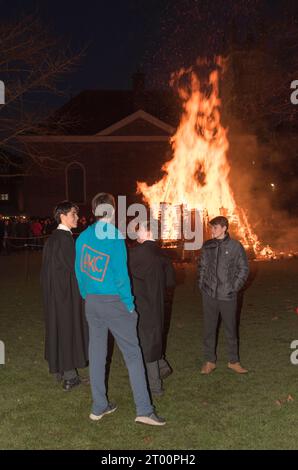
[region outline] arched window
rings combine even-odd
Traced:
[[[80,204],[86,203],[86,181],[85,168],[80,162],[74,162],[67,165],[66,170],[66,198],[71,201]]]

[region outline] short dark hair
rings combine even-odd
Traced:
[[[109,214],[105,211],[104,210],[103,214],[97,215],[95,215],[96,209],[98,206],[103,205],[109,205],[113,207],[115,210],[115,199],[113,195],[109,193],[106,193],[102,192],[97,194],[93,197],[91,205],[92,207],[92,211],[94,215],[96,220],[99,220],[105,217],[105,216]]]
[[[75,208],[76,212],[79,212],[79,210],[78,206],[74,203],[66,200],[59,203],[56,206],[53,213],[54,217],[55,220],[57,224],[61,223],[61,218],[60,218],[62,214],[65,215],[70,212],[72,208]]]
[[[208,223],[213,226],[216,225],[220,225],[222,227],[226,227],[228,231],[229,225],[229,223],[227,218],[223,216],[218,216],[214,218]]]

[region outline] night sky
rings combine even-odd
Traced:
[[[193,60],[200,54],[221,52],[223,35],[228,33],[230,23],[235,17],[240,38],[248,27],[253,33],[260,18],[265,16],[267,23],[279,17],[287,2],[268,0],[263,1],[253,0],[238,1],[226,0],[201,1],[197,0],[86,0],[82,2],[67,0],[1,0],[1,21],[14,20],[26,14],[35,12],[52,34],[61,37],[66,44],[70,43],[74,51],[87,46],[87,52],[79,68],[71,77],[71,85],[66,85],[75,92],[87,88],[129,88],[131,74],[139,68],[146,72],[149,83],[161,85],[172,70]]]

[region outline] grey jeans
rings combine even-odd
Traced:
[[[123,355],[129,373],[129,377],[138,416],[149,414],[153,412],[153,407],[149,395],[147,387],[144,364],[140,347],[137,335],[137,316],[136,312],[130,313],[118,296],[114,295],[87,295],[85,306],[86,316],[89,327],[89,366],[91,387],[93,400],[92,413],[99,415],[104,411],[108,404],[106,393],[105,376],[108,331],[110,331]]]

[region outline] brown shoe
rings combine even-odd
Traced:
[[[201,370],[201,374],[207,375],[211,373],[211,372],[215,370],[216,366],[216,364],[211,362],[206,362],[203,366]]]
[[[248,370],[244,369],[239,362],[235,362],[237,363],[228,363],[228,367],[237,373],[242,374],[244,374],[248,373]]]

